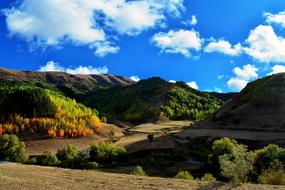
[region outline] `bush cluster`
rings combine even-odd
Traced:
[[[269,145],[261,149],[253,151],[248,151],[246,146],[238,143],[235,140],[227,138],[223,138],[213,142],[212,150],[212,154],[209,155],[209,164],[217,171],[221,171],[220,173],[222,176],[235,183],[248,182],[255,182],[271,184],[280,185],[284,184],[285,176],[284,172],[285,158],[285,149],[280,147],[276,145]]]
[[[82,151],[78,151],[73,145],[69,145],[58,150],[55,155],[47,152],[40,156],[30,158],[26,163],[31,164],[49,166],[54,166],[67,168],[80,169],[93,169],[97,168],[101,165],[103,166],[107,164],[114,164],[112,163],[121,160],[126,154],[126,149],[119,147],[117,147],[110,143],[103,143],[96,145],[91,145],[89,150]]]

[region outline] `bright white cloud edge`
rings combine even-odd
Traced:
[[[96,68],[92,66],[81,66],[74,68],[66,68],[61,66],[57,63],[53,61],[48,61],[47,64],[39,68],[39,71],[44,72],[65,72],[71,74],[82,74],[86,75],[99,74],[106,74],[108,73],[108,69],[106,66],[100,67],[96,67]]]

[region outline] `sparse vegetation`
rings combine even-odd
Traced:
[[[279,170],[269,169],[270,170],[266,170],[259,176],[258,181],[259,183],[263,184],[280,185],[285,185],[285,175],[284,170],[280,169]]]
[[[115,161],[119,161],[125,158],[126,154],[127,153],[125,149],[121,147],[117,147],[114,145],[110,143],[102,143],[100,144],[95,144],[91,145],[90,150],[90,160],[100,163],[109,164]]]
[[[154,138],[155,133],[154,135],[154,133],[149,133],[147,137],[148,137],[149,142],[152,142]]]
[[[187,171],[180,171],[175,177],[175,178],[182,179],[193,180],[194,179],[192,175]]]
[[[203,174],[205,175],[201,177],[201,180],[204,181],[216,181],[216,179],[212,174],[208,173],[205,173],[207,174]]]
[[[140,166],[136,166],[136,167],[133,172],[134,175],[145,176],[146,174],[142,167]]]

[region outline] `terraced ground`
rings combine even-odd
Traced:
[[[87,189],[102,190],[177,190],[243,190],[285,190],[285,186],[256,185],[252,184],[227,184],[219,182],[207,182],[183,180],[170,178],[147,177],[122,174],[106,173],[95,171],[76,170],[55,168],[46,167],[11,164],[0,165],[0,189],[7,190],[13,190],[17,189],[26,190],[33,190],[46,189],[61,190],[70,189],[68,190],[78,189],[83,190]]]
[[[25,141],[28,153],[32,155],[37,155],[42,154],[45,150],[54,153],[60,148],[69,144],[76,146],[78,150],[82,150],[88,148],[91,143],[98,143],[102,141],[111,140],[110,133],[111,131],[115,132],[115,135],[120,137],[120,138],[116,145],[125,147],[130,153],[144,150],[155,149],[171,149],[182,144],[187,143],[189,139],[194,139],[198,137],[209,137],[216,138],[227,137],[247,141],[261,142],[260,146],[264,146],[267,144],[273,143],[285,146],[285,132],[277,132],[244,130],[224,129],[214,129],[195,127],[191,127],[192,123],[193,122],[185,120],[186,121],[162,121],[154,123],[147,123],[132,127],[122,129],[110,124],[104,124],[104,127],[100,129],[96,135],[89,136],[73,139],[63,139],[59,138],[55,139],[49,139]],[[150,133],[155,133],[155,138],[153,142],[149,143],[147,136]]]

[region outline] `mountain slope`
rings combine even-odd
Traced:
[[[84,105],[76,103],[76,101],[64,96],[59,92],[52,90],[40,88],[35,86],[21,85],[8,85],[0,87],[0,135],[4,133],[9,133],[16,134],[23,137],[37,137],[39,136],[44,137],[49,136],[54,137],[58,136],[63,137],[75,137],[93,134],[96,129],[101,126],[100,120],[98,117],[98,112],[84,106]]]
[[[87,94],[91,92],[100,88],[106,88],[118,85],[123,86],[134,84],[135,82],[128,78],[108,74],[96,75],[74,75],[66,73],[60,72],[46,72],[24,71],[19,71],[0,68],[0,79],[5,80],[11,81],[24,82],[29,83],[35,81],[52,84],[63,92],[67,95],[71,97],[80,99],[80,96]]]
[[[281,73],[263,78],[253,82],[249,83],[243,91],[224,106],[211,118],[202,123],[202,126],[219,128],[240,129],[260,130],[273,131],[285,131],[285,74]]]
[[[199,120],[204,118],[218,109],[218,107],[222,105],[222,101],[207,93],[198,91],[189,87],[183,82],[177,82],[176,84],[170,83],[158,77],[140,81],[134,85],[126,86],[118,86],[104,90],[100,90],[94,93],[92,97],[88,98],[84,103],[89,106],[97,109],[104,115],[105,115],[111,119],[118,119],[127,121],[140,122],[154,117],[165,116],[171,119],[184,119]]]

